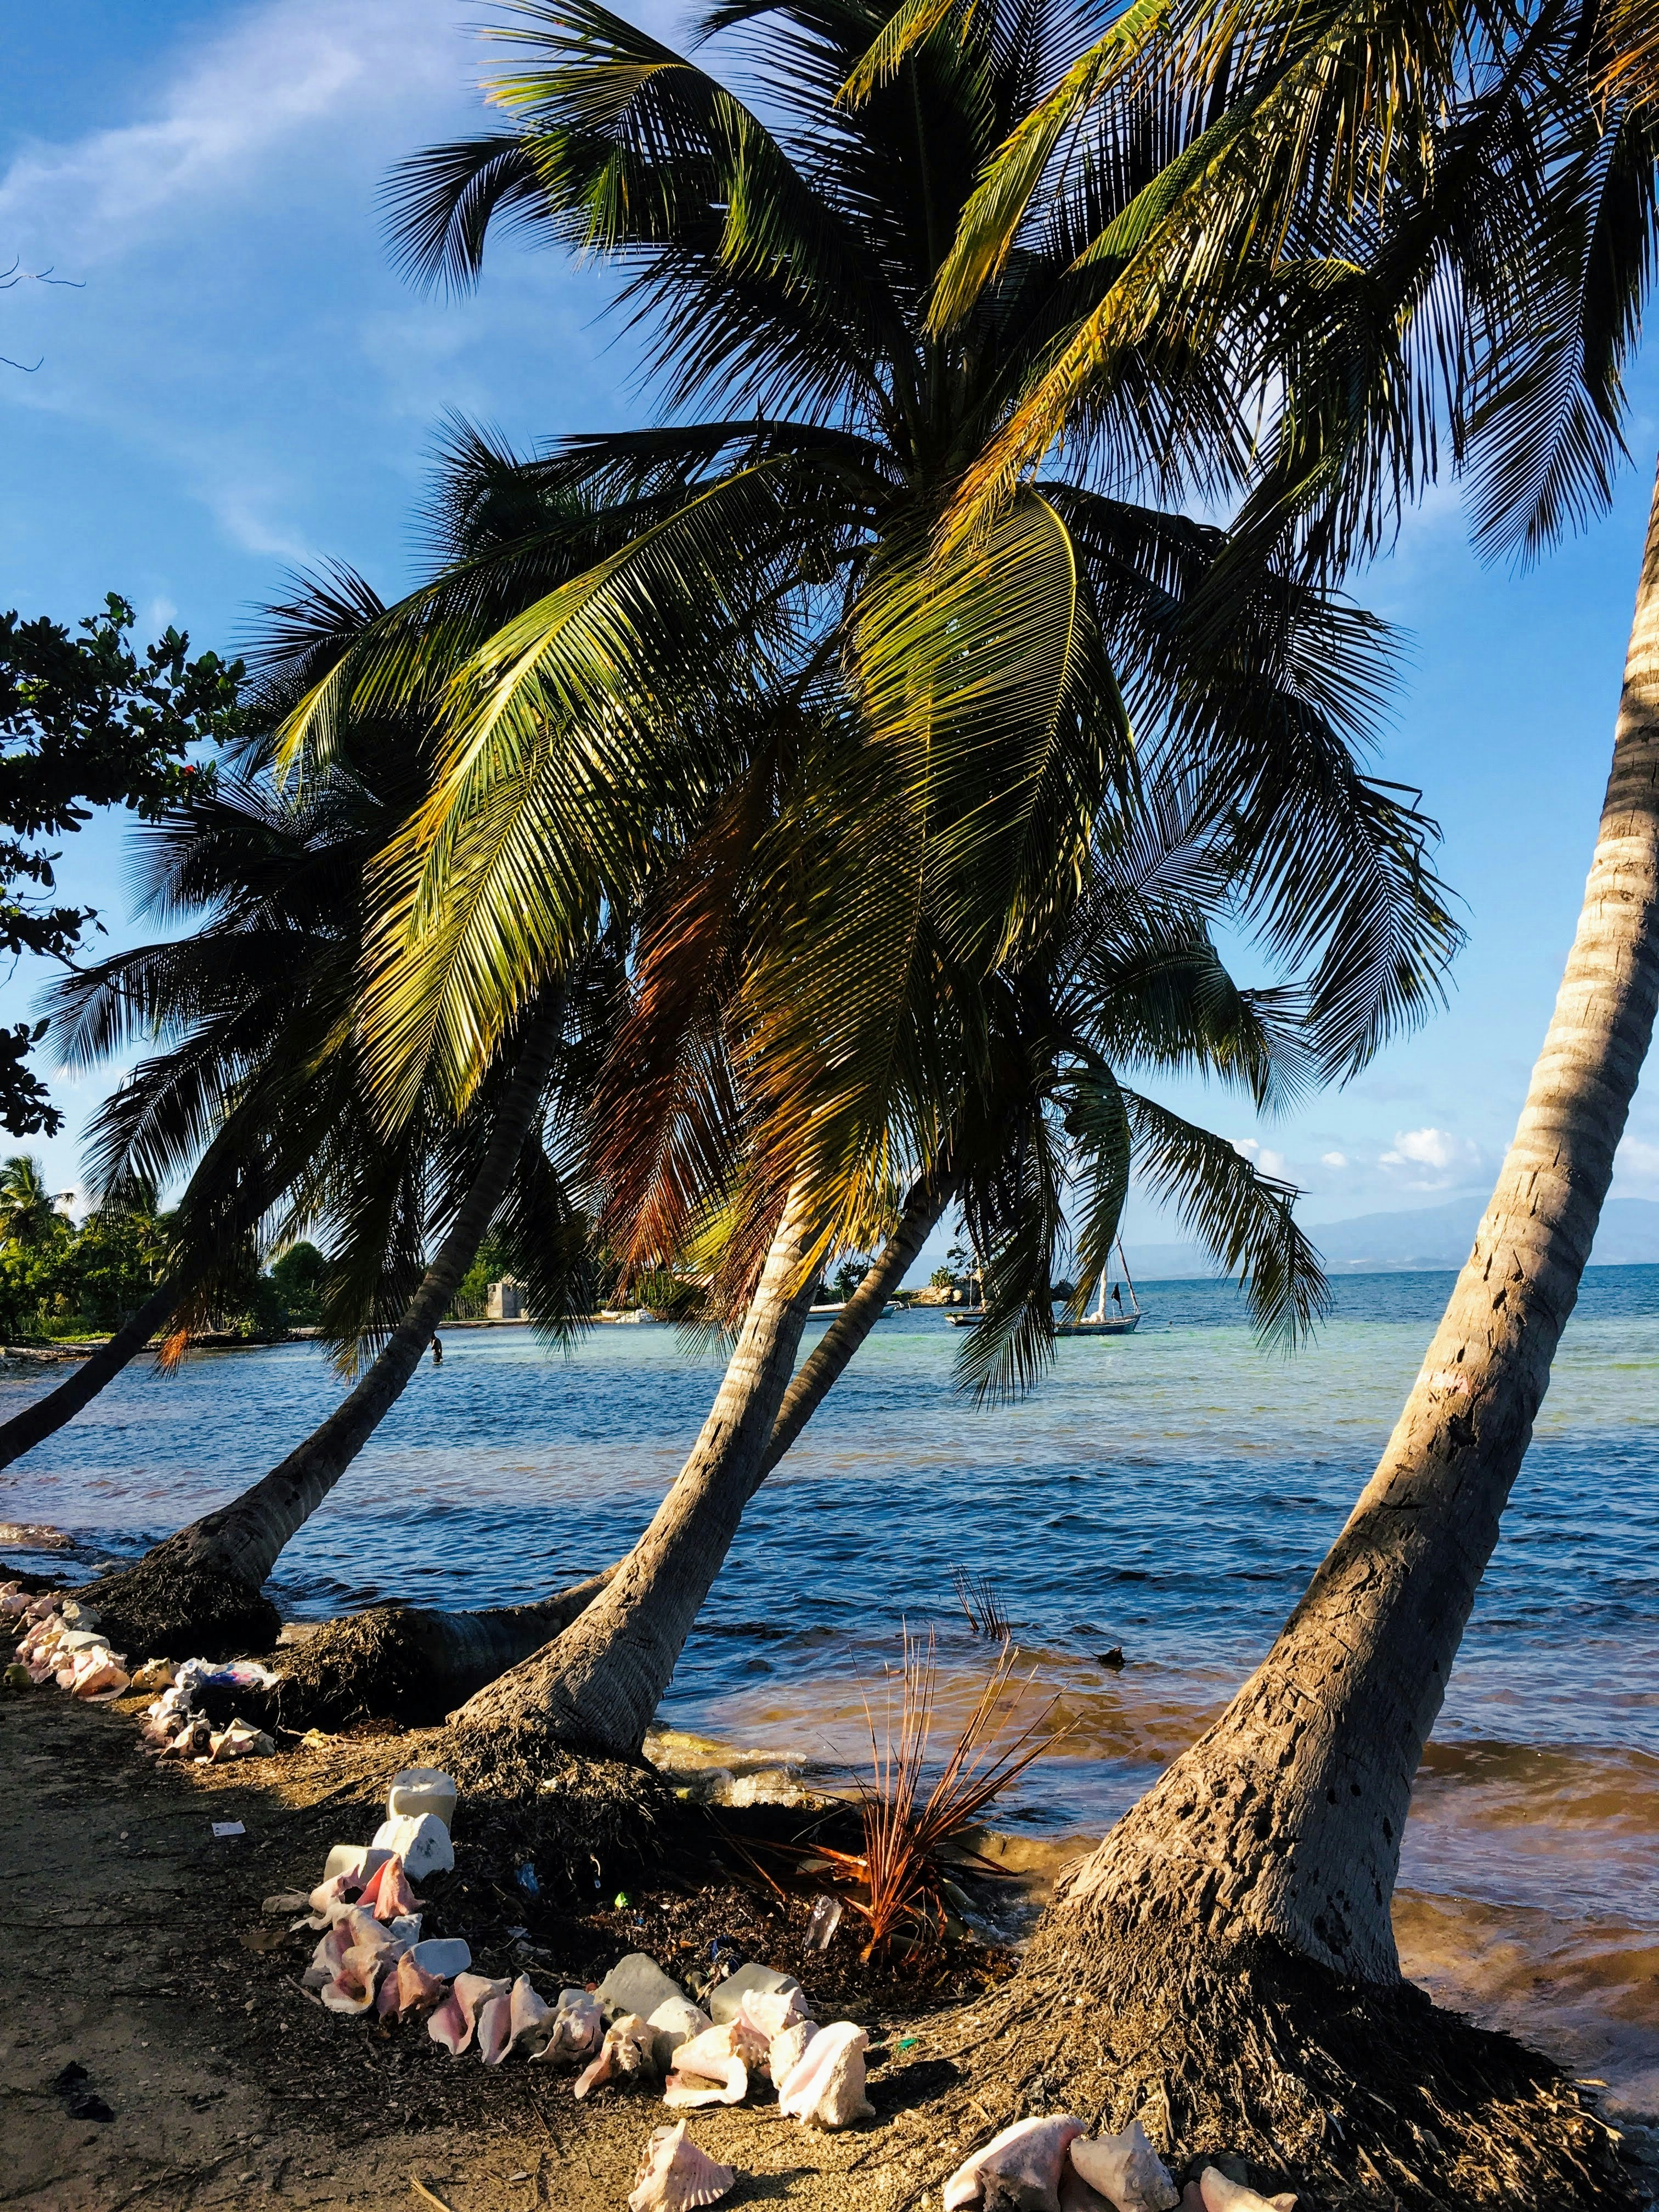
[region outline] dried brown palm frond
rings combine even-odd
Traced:
[[[861,1854],[819,1848],[819,1853],[867,1893],[848,1900],[870,1927],[863,1958],[902,1938],[924,1953],[937,1947],[945,1931],[951,1870],[969,1863],[980,1873],[1000,1871],[960,1840],[991,1803],[1060,1738],[1045,1726],[1058,1699],[1051,1698],[1030,1721],[1017,1728],[1017,1708],[1036,1673],[1016,1680],[1017,1651],[1006,1639],[927,1795],[921,1800],[938,1686],[934,1635],[923,1643],[907,1631],[881,1733],[866,1698],[872,1749],[872,1774],[860,1783],[865,1848]]]

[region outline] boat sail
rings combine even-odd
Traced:
[[[1123,1335],[1133,1333],[1138,1326],[1141,1313],[1120,1238],[1115,1245],[1129,1303],[1126,1310],[1117,1285],[1112,1285],[1111,1295],[1115,1310],[1109,1315],[1107,1271],[1102,1271],[1097,1310],[1093,1316],[1059,1322],[1054,1333],[1060,1337]]]

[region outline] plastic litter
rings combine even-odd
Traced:
[[[244,1836],[246,1829],[241,1821],[212,1822],[212,1834],[218,1838],[230,1838]]]
[[[824,1893],[814,1898],[805,1939],[807,1949],[824,1951],[840,1926],[843,1911],[842,1903],[839,1898]]]

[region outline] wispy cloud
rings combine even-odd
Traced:
[[[1406,1188],[1417,1191],[1442,1191],[1475,1176],[1481,1169],[1483,1156],[1479,1146],[1447,1130],[1431,1126],[1395,1133],[1392,1148],[1380,1155],[1379,1166],[1402,1175]]]

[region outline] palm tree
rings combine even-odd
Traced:
[[[1629,2189],[1560,2076],[1393,1994],[1401,1976],[1389,1915],[1412,1786],[1576,1298],[1659,999],[1659,492],[1643,558],[1607,796],[1577,933],[1517,1129],[1465,1267],[1379,1467],[1270,1653],[1222,1715],[1071,1876],[1045,1920],[1010,2010],[1029,2023],[1050,1989],[1086,1992],[1146,2054],[1117,2071],[1108,2100],[1118,2124],[1157,2082],[1164,2131],[1186,2143],[1206,2129],[1322,2186],[1350,2186],[1362,2152],[1410,2202],[1472,2203],[1462,2160],[1524,2157],[1534,2201],[1626,2203]],[[1127,221],[1109,210],[1079,259],[1099,271],[1092,293],[1029,381],[1000,448],[963,480],[951,526],[971,534],[1068,421],[1087,424],[1147,320],[1151,295],[1231,302],[1198,327],[1220,343],[1231,313],[1281,323],[1284,398],[1243,527],[1298,545],[1305,572],[1383,543],[1400,503],[1433,471],[1437,400],[1451,450],[1471,479],[1479,542],[1527,557],[1606,501],[1619,458],[1623,370],[1656,250],[1650,13],[1556,9],[1547,1],[1521,11],[1240,8],[1168,11],[1151,40],[1102,41],[1046,103],[1035,103],[984,173],[934,298],[939,327],[971,311],[981,281],[1043,216],[1038,188],[1115,127],[1109,90],[1124,68],[1211,70],[1219,80]],[[1008,2020],[987,2037],[979,2084],[1042,2069],[1074,2101],[1100,2080],[1098,2059],[1062,2028],[1038,2034]],[[1298,2051],[1295,2076],[1256,2042],[1217,2088],[1196,2087],[1263,2017],[1283,2021]],[[1389,2105],[1368,2109],[1341,2088],[1344,2067],[1368,2075]],[[1314,314],[1306,276],[1316,256],[1330,295]],[[890,44],[927,33],[923,15],[907,9]]]
[[[47,1243],[64,1218],[58,1211],[59,1195],[46,1189],[40,1162],[30,1153],[12,1154],[0,1166],[0,1240],[27,1252],[37,1250]]]
[[[506,481],[498,461],[457,472],[451,506],[516,495],[526,526],[486,559],[465,559],[366,635],[289,726],[295,754],[326,750],[337,714],[445,670],[447,740],[432,797],[397,848],[368,1018],[375,1071],[394,1109],[432,1066],[461,1095],[569,929],[563,910],[573,840],[591,835],[593,793],[635,812],[612,842],[716,834],[709,796],[738,792],[757,760],[710,742],[708,705],[763,656],[782,777],[775,829],[749,840],[780,918],[745,972],[746,1127],[727,1278],[744,1319],[732,1370],[690,1474],[739,1508],[763,1461],[798,1342],[805,1275],[828,1244],[860,1243],[902,1165],[925,1178],[943,1127],[926,1066],[940,992],[971,1004],[1042,934],[1120,788],[1187,779],[1231,825],[1243,914],[1304,976],[1306,1026],[1322,1072],[1346,1072],[1431,1004],[1456,935],[1424,857],[1425,825],[1355,758],[1381,678],[1381,633],[1355,611],[1134,494],[1214,493],[1238,473],[1248,429],[1208,355],[1125,377],[1118,407],[1070,480],[1021,500],[987,543],[935,570],[928,544],[952,483],[997,431],[1066,305],[1077,211],[1008,272],[970,343],[939,342],[926,329],[927,297],[975,170],[1071,36],[1055,9],[974,15],[855,110],[836,97],[880,22],[860,9],[792,9],[758,33],[785,123],[774,133],[713,76],[583,0],[514,9],[526,63],[491,86],[517,127],[407,164],[393,193],[400,237],[421,273],[470,282],[498,210],[615,258],[632,273],[627,296],[660,333],[657,365],[676,404],[718,390],[728,412],[696,426],[576,441]],[[617,1578],[578,1632],[591,1646],[653,1583]],[[516,596],[519,611],[485,635],[478,610]],[[613,1733],[635,1740],[643,1674]],[[555,493],[574,508],[537,518],[529,501]]]

